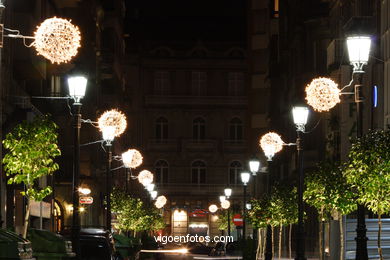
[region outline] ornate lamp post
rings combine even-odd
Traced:
[[[112,143],[115,137],[119,137],[125,130],[127,126],[126,117],[120,112],[114,109],[104,112],[98,120],[99,129],[102,133],[103,139],[105,143],[107,156],[106,177],[106,228],[111,231],[111,200],[110,195],[112,191],[112,176],[111,172],[112,154]]]
[[[121,154],[123,155],[121,156],[123,164],[126,170],[126,178],[125,189],[126,193],[128,192],[128,188],[129,174],[132,168],[136,168],[142,164],[143,158],[140,152],[135,149],[129,149],[125,152]],[[153,180],[153,174],[152,176],[152,182]]]
[[[243,238],[245,241],[246,233],[246,202],[247,188],[247,184],[249,181],[250,177],[250,173],[246,172],[242,172],[241,175],[241,180],[243,184]]]
[[[276,153],[282,150],[284,143],[279,135],[273,132],[269,132],[261,137],[260,141],[260,145],[264,153],[267,158],[268,164],[267,189],[267,196],[270,197],[271,193],[271,182],[270,180],[272,172],[272,159],[275,154]],[[267,225],[266,241],[265,258],[267,260],[271,260],[273,255],[272,252],[272,230],[271,225]]]
[[[305,132],[305,126],[307,122],[309,111],[307,107],[301,106],[297,106],[293,108],[292,112],[297,134],[296,145],[297,149],[298,169],[298,220],[297,237],[296,242],[297,244],[295,260],[306,260],[305,254],[304,225],[303,221],[304,207],[303,198],[304,182],[303,159],[303,146],[301,134]]]
[[[231,232],[230,217],[230,204],[229,202],[229,207],[227,208],[228,220],[228,234],[230,237]],[[227,201],[230,197],[232,193],[232,189],[230,188],[225,188],[224,191],[225,197],[226,195],[226,199]]]
[[[353,67],[352,82],[353,80],[353,74],[358,74],[357,79],[357,84],[355,84],[354,89],[356,107],[357,115],[357,138],[362,137],[363,133],[363,105],[362,78],[362,74],[364,73],[363,66],[367,64],[369,57],[371,42],[371,37],[364,35],[358,36],[352,36],[347,38],[347,44],[349,56],[350,63]],[[359,203],[357,213],[357,226],[356,230],[357,234],[356,241],[356,259],[359,260],[368,259],[367,244],[368,239],[366,235],[365,214],[365,207]]]
[[[256,197],[256,180],[257,172],[259,171],[260,165],[260,161],[255,157],[253,157],[249,162],[249,168],[251,172],[254,179],[253,180],[253,197]]]
[[[339,95],[344,94],[354,94],[357,113],[357,137],[360,138],[363,134],[363,100],[362,85],[361,81],[363,72],[364,74],[363,66],[368,63],[371,43],[371,38],[366,35],[355,35],[346,38],[350,63],[353,67],[352,79],[350,83],[339,90],[336,83],[329,79],[324,78],[314,79],[311,84],[307,86],[306,91],[308,104],[310,105],[316,110],[320,112],[327,111],[335,106],[339,101],[340,103]],[[356,259],[361,260],[368,258],[366,229],[365,220],[365,209],[363,205],[358,205],[357,216],[357,237],[355,238],[356,242]],[[341,91],[346,88],[351,86],[354,81],[354,76],[356,74],[357,82],[354,86],[354,92],[350,92],[342,93]]]
[[[72,107],[73,109],[73,121],[74,137],[73,144],[74,148],[73,153],[73,171],[72,186],[73,204],[72,227],[72,243],[77,256],[79,255],[80,249],[79,239],[80,233],[80,226],[79,203],[79,191],[78,193],[80,174],[80,140],[81,116],[81,100],[85,95],[86,88],[87,84],[87,78],[80,76],[74,76],[68,78],[69,95],[73,98],[74,102]]]

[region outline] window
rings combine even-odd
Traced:
[[[191,182],[194,184],[202,184],[206,183],[206,166],[204,162],[199,160],[196,161],[191,164]]]
[[[164,160],[158,160],[155,164],[156,182],[157,183],[168,183],[168,174],[169,170],[168,163]]]
[[[229,184],[240,184],[241,181],[240,176],[240,175],[242,171],[243,170],[242,165],[239,161],[234,161],[230,163],[229,168]]]
[[[193,139],[196,140],[203,140],[205,137],[205,120],[202,118],[199,117],[193,120]]]
[[[192,72],[192,82],[191,87],[192,87],[191,91],[193,95],[201,96],[206,94],[207,75],[205,72]]]
[[[50,95],[50,96],[54,97],[58,97],[61,96],[61,78],[58,76],[52,76],[51,78]]]
[[[155,128],[156,132],[156,139],[160,140],[166,140],[168,137],[168,121],[166,118],[162,117],[161,117],[156,120],[156,124]]]
[[[157,95],[165,95],[169,94],[169,83],[170,85],[169,76],[169,72],[165,71],[158,71],[154,73],[154,94]]]
[[[238,141],[242,140],[243,136],[243,126],[242,121],[238,118],[234,118],[230,121],[229,126],[229,139],[234,141]]]
[[[230,72],[228,78],[228,87],[229,95],[236,96],[242,95],[244,91],[244,73],[238,72]]]

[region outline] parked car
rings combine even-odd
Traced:
[[[32,251],[32,246],[29,240],[24,239],[17,234],[11,231],[3,229],[0,229],[0,259],[16,260],[17,259],[29,260],[33,260]]]
[[[109,231],[101,228],[82,228],[80,231],[80,258],[84,260],[116,260],[116,254],[113,237]],[[61,233],[69,238],[71,237],[71,230],[65,230],[65,231]]]

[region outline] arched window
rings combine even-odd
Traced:
[[[229,126],[229,139],[235,141],[239,141],[243,139],[243,125],[242,121],[238,118],[234,118],[230,121]]]
[[[193,120],[193,139],[196,140],[201,140],[205,139],[205,120],[202,118],[198,117]]]
[[[195,161],[194,161],[191,166],[191,182],[195,184],[201,184],[206,183],[206,166],[204,162],[199,160]]]
[[[206,94],[207,80],[207,76],[206,72],[194,71],[193,70],[191,77],[192,82],[191,83],[191,91],[193,95],[197,96],[201,96]]]
[[[241,173],[243,169],[242,164],[238,161],[234,161],[230,163],[229,168],[229,184],[237,184],[241,183],[240,178],[240,173]]]
[[[157,119],[155,123],[155,129],[156,139],[162,141],[162,140],[166,140],[168,137],[168,121],[166,118],[162,117],[161,117]]]
[[[244,73],[240,72],[230,72],[228,76],[228,89],[229,95],[236,96],[238,96],[243,95],[244,91]]]
[[[156,177],[155,182],[158,183],[168,183],[169,166],[168,165],[167,161],[163,160],[158,160],[155,164],[155,175],[156,173],[155,179]]]

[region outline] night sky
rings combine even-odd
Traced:
[[[247,23],[245,6],[247,1],[235,0],[229,0],[225,1],[219,0],[192,0],[188,1],[170,0],[165,1],[147,0],[137,1],[127,1],[126,31],[130,37],[135,34],[144,36],[142,38],[149,40],[167,40],[190,41],[202,40],[207,41],[246,41],[246,31]]]

